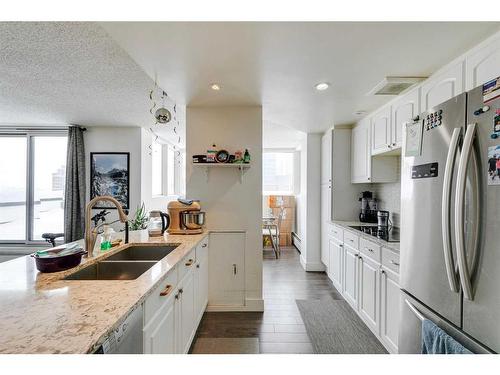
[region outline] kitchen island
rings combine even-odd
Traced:
[[[208,232],[196,235],[165,235],[161,237],[149,237],[147,230],[131,232],[129,243],[102,252],[96,244],[92,257],[84,258],[79,266],[66,271],[46,274],[38,272],[33,258],[28,255],[0,264],[0,353],[70,353],[77,354],[90,353],[100,346],[107,336],[136,309],[140,308],[149,295],[164,283],[173,269],[200,243],[206,239]],[[178,243],[178,247],[137,278],[133,280],[64,280],[65,277],[85,267],[102,260],[131,246],[142,244],[157,246]],[[79,241],[83,245],[83,240]]]

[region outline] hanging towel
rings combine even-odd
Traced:
[[[430,320],[426,319],[422,321],[422,354],[473,354],[471,352],[446,333]]]

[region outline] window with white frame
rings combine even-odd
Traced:
[[[152,196],[169,196],[178,195],[180,191],[178,182],[180,172],[178,166],[178,162],[176,156],[176,152],[173,146],[167,143],[160,143],[155,140],[152,144]]]
[[[288,151],[276,150],[270,150],[263,153],[263,193],[266,195],[289,195],[295,193],[295,151],[293,150]]]

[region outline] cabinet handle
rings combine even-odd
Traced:
[[[396,146],[396,143],[393,143],[392,146]]]
[[[177,300],[179,299],[179,293],[178,293],[173,297]]]
[[[390,263],[396,266],[399,266],[401,264],[392,260],[390,260]]]
[[[169,284],[168,284],[162,292],[160,292],[160,296],[168,296],[171,292],[173,288],[173,286]]]
[[[381,270],[381,274],[385,275],[385,271],[383,270]]]
[[[189,259],[188,262],[185,263],[185,266],[189,267],[190,266],[194,263],[194,260],[193,259]]]
[[[386,146],[389,148],[392,146],[389,144]]]
[[[339,244],[339,247],[344,247],[344,245],[343,244]]]
[[[233,274],[236,275],[237,273],[237,268],[236,264],[233,264]]]
[[[365,247],[365,250],[369,250],[368,251],[373,253],[375,251],[373,249]]]
[[[199,263],[198,265],[197,263],[196,268],[198,268],[199,270],[200,266]]]
[[[359,255],[357,254],[355,254],[355,257],[359,257]]]
[[[206,248],[207,247],[207,243],[203,243],[205,244],[202,244],[202,248]]]

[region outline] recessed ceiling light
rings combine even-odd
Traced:
[[[364,110],[358,110],[354,112],[354,115],[359,116],[366,114],[366,111]]]
[[[218,84],[214,83],[212,84],[210,85],[212,86],[210,86],[212,90],[217,91],[221,90],[220,89],[220,86]]]
[[[325,82],[320,83],[316,84],[315,88],[319,91],[323,91],[329,88],[329,84]]]

